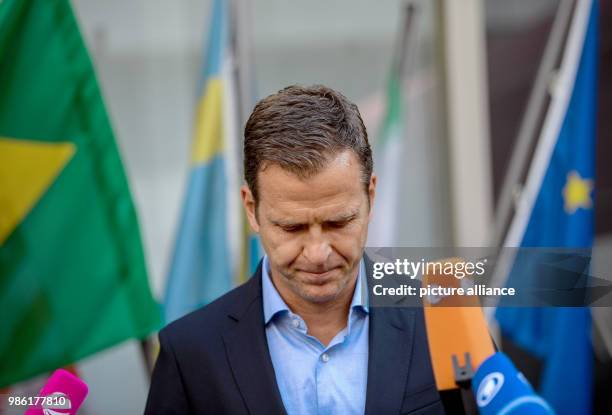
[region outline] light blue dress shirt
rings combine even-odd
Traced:
[[[307,327],[303,319],[291,311],[277,291],[270,278],[268,257],[264,257],[262,271],[263,306],[268,346],[282,400],[288,415],[364,414],[365,408],[367,380],[369,322],[365,268],[362,260],[359,269],[358,278],[349,311],[347,326],[334,337],[327,347],[314,337],[307,334]]]

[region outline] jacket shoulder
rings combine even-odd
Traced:
[[[258,282],[255,276],[248,281],[225,294],[214,301],[170,323],[160,331],[160,339],[163,337],[173,343],[182,343],[197,340],[203,340],[215,335],[220,335],[231,321],[229,317],[234,314],[239,313],[241,309],[245,308],[258,296],[257,287]]]

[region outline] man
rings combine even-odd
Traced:
[[[245,184],[241,190],[242,200],[251,226],[260,236],[266,255],[250,280],[214,302],[169,325],[159,333],[161,351],[154,371],[145,414],[157,414],[441,414],[443,410],[435,385],[426,339],[422,309],[369,308],[363,253],[375,195],[376,178],[372,173],[373,161],[365,127],[356,106],[339,93],[323,86],[305,87],[292,86],[259,101],[245,126],[244,159]]]

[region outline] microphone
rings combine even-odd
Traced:
[[[477,370],[472,380],[472,388],[480,415],[554,415],[554,410],[542,398],[537,395],[522,373],[518,371],[507,356],[501,352],[497,352],[484,361]]]
[[[495,347],[490,335],[487,323],[478,298],[474,295],[462,295],[442,296],[426,295],[423,300],[425,322],[429,349],[435,381],[445,410],[449,413],[477,415],[478,411],[471,389],[471,380],[475,369],[490,356],[495,353]],[[437,288],[466,289],[467,278],[459,279],[442,272],[440,267],[433,267],[433,273],[426,273],[423,277],[421,289]],[[455,265],[464,262],[461,258],[449,258],[438,262]]]
[[[451,390],[458,388],[455,370],[459,368],[459,359],[465,359],[463,368],[469,369],[478,367],[485,359],[495,353],[495,347],[491,338],[486,320],[477,296],[459,295],[445,297],[423,297],[425,322],[429,348],[436,384],[439,391]],[[459,288],[465,284],[461,280],[445,274],[426,274],[423,278],[422,287],[435,286]],[[457,258],[441,260],[440,262],[456,264],[463,261]],[[466,381],[473,374],[465,372]]]
[[[542,398],[537,395],[522,374],[515,367],[506,355],[496,350],[488,330],[488,326],[477,295],[454,295],[445,297],[424,296],[423,300],[426,328],[432,365],[436,383],[446,409],[459,414],[459,406],[463,406],[463,413],[486,415],[554,415],[554,411]],[[466,287],[471,283],[468,278],[458,279],[448,275],[426,274],[423,278],[422,287],[435,286],[455,288]],[[440,261],[455,264],[463,261],[457,257]],[[455,398],[458,389],[460,394],[460,404]],[[459,359],[464,359],[463,365],[459,364]]]
[[[36,407],[30,407],[25,413],[25,415],[75,415],[88,393],[88,387],[86,383],[71,373],[63,369],[59,369],[54,372],[40,391],[38,396],[46,398],[42,402],[38,402]]]

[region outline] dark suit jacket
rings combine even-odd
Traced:
[[[231,414],[272,415],[285,413],[268,349],[263,316],[260,262],[260,267],[249,281],[208,305],[170,324],[159,333],[161,350],[154,369],[145,414]],[[435,385],[427,343],[422,308],[371,308],[369,318],[369,356],[365,414],[371,415],[402,414],[421,415],[445,414]]]

